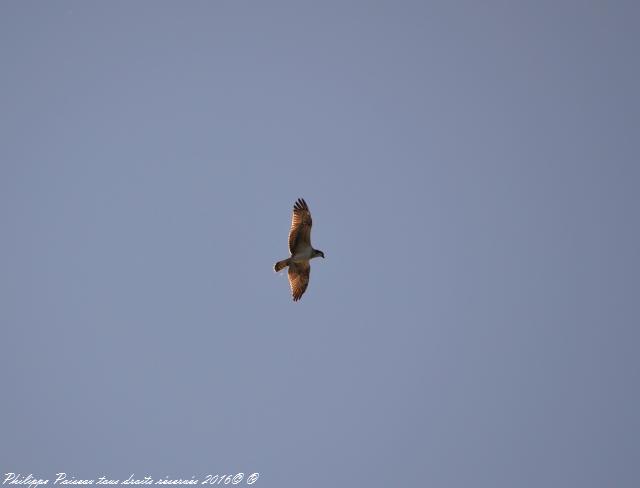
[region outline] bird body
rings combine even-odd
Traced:
[[[277,272],[289,266],[288,275],[293,300],[298,301],[304,293],[308,285],[310,272],[310,260],[316,257],[325,257],[322,251],[314,249],[311,244],[310,237],[312,222],[310,211],[304,199],[299,198],[294,204],[293,211],[291,228],[289,234],[289,248],[291,256],[284,260],[278,261],[274,266],[274,270]]]
[[[314,256],[314,250],[311,245],[299,244],[296,250],[295,249],[295,254],[292,255],[291,259],[296,262],[302,262],[306,261],[318,256]]]

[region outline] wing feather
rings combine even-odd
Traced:
[[[309,282],[310,270],[310,265],[308,261],[307,262],[299,263],[292,262],[289,266],[288,275],[293,301],[298,301],[302,296],[306,290]]]
[[[304,199],[300,198],[295,202],[293,209],[292,222],[289,234],[289,249],[292,255],[295,254],[296,248],[300,245],[311,246],[310,240],[312,221],[310,211]]]

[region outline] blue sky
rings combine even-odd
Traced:
[[[428,486],[446,487],[638,486],[640,446],[638,252],[639,115],[638,7],[632,2],[487,2],[57,2],[3,2],[0,6],[0,226],[0,323],[2,327],[0,445],[1,470],[51,477],[60,470],[78,477],[203,477],[210,473],[260,472],[259,487]],[[286,256],[291,207],[298,196],[307,199],[314,217],[313,242],[327,257],[313,262],[309,288],[300,303],[292,303],[285,275],[273,274],[272,263]]]

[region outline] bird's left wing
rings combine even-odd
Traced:
[[[308,286],[310,273],[310,262],[296,263],[292,261],[289,266],[288,275],[293,301],[297,301],[301,298]]]

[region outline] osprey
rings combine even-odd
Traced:
[[[318,256],[325,257],[323,252],[312,247],[310,239],[312,220],[308,206],[304,199],[300,198],[294,203],[292,218],[292,222],[288,240],[291,257],[275,263],[274,270],[277,272],[288,266],[288,277],[292,294],[293,301],[298,301],[302,296],[308,286],[310,271],[310,260]]]

